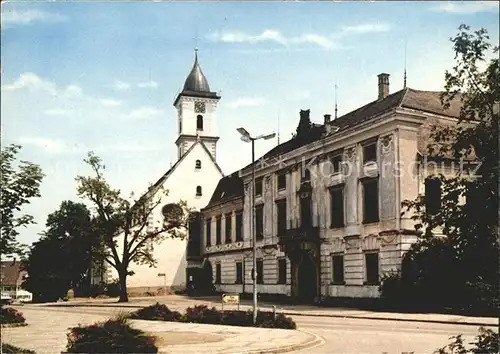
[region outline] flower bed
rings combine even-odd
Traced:
[[[215,307],[209,308],[205,305],[199,305],[187,308],[184,314],[181,315],[179,312],[169,310],[167,306],[157,303],[144,308],[130,314],[128,318],[135,319],[172,321],[174,322],[197,323],[242,326],[254,326],[253,321],[253,313],[250,311],[218,311]],[[256,327],[269,328],[296,329],[296,323],[290,318],[280,313],[275,315],[271,312],[258,311]]]
[[[99,322],[89,326],[81,326],[70,328],[70,332],[67,335],[68,341],[66,349],[68,353],[157,353],[158,349],[155,344],[155,337],[147,336],[141,331],[130,327],[125,317],[120,317],[115,319],[111,319],[104,322]]]
[[[13,308],[7,307],[3,307],[3,305],[0,309],[0,324],[4,325],[9,324],[9,325],[14,324],[23,324],[25,323],[25,319],[22,313],[18,311]]]

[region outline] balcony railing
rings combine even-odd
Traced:
[[[279,234],[279,243],[280,245],[292,243],[310,242],[317,243],[320,241],[320,236],[319,227],[315,226],[303,226],[299,227],[293,228],[288,229],[282,233]]]

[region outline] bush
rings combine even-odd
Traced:
[[[435,353],[440,354],[453,354],[457,353],[464,354],[468,353],[477,354],[495,354],[499,353],[500,334],[491,330],[480,327],[479,330],[479,334],[475,337],[475,341],[470,343],[472,346],[468,351],[465,347],[463,339],[461,335],[454,336],[449,339],[453,340],[448,345],[437,350]]]
[[[253,315],[252,311],[219,311],[214,307],[210,308],[205,305],[199,305],[192,307],[188,307],[183,315],[178,312],[169,310],[167,306],[156,303],[155,305],[149,306],[130,314],[129,318],[135,319],[154,320],[158,320],[191,323],[215,324],[241,326],[254,326],[253,321]],[[268,312],[258,311],[256,327],[268,328],[297,329],[296,323],[291,318],[287,317],[283,314],[277,314],[275,319],[273,312]]]
[[[25,323],[25,318],[24,318],[22,313],[18,311],[13,308],[8,307],[4,307],[2,306],[1,308],[0,323],[3,324]]]
[[[119,281],[117,278],[110,283],[107,284],[105,288],[105,295],[109,296],[110,297],[119,297],[120,295],[120,286]]]
[[[2,343],[1,346],[1,352],[5,354],[35,354],[35,352],[31,350],[20,348],[6,343]]]
[[[176,311],[171,311],[166,305],[157,303],[156,304],[143,308],[134,312],[129,315],[129,318],[136,319],[154,320],[175,321],[180,321],[181,317],[180,313]]]
[[[105,288],[104,284],[100,283],[102,284],[95,284],[91,285],[90,289],[90,293],[89,295],[94,298],[100,295],[104,295],[105,293]]]
[[[89,326],[81,326],[70,328],[70,332],[67,335],[68,341],[66,349],[68,353],[157,353],[158,349],[155,345],[155,337],[146,336],[142,331],[131,328],[123,316],[103,322],[99,322]]]

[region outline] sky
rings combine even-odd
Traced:
[[[377,96],[377,74],[390,73],[390,91],[395,92],[403,88],[403,74],[406,62],[409,88],[425,90],[443,90],[445,70],[453,67],[454,55],[449,38],[455,35],[461,23],[488,30],[492,43],[499,43],[499,6],[497,2],[414,2],[50,2],[1,2],[1,118],[2,147],[14,143],[22,145],[20,158],[39,164],[46,176],[41,187],[41,198],[35,199],[23,211],[33,215],[37,224],[20,230],[20,241],[28,244],[38,239],[49,213],[55,211],[63,200],[77,200],[75,176],[91,174],[83,160],[88,151],[93,151],[104,160],[108,181],[125,194],[144,192],[150,183],[154,182],[177,160],[175,143],[177,136],[176,112],[172,104],[193,65],[195,46],[199,49],[199,62],[212,90],[222,95],[217,113],[218,163],[227,175],[250,163],[250,147],[240,140],[236,128],[243,126],[253,134],[279,132],[281,142],[289,139],[296,128],[300,109],[310,109],[312,121],[322,123],[324,114],[332,114],[336,96],[339,116],[375,100]],[[259,156],[278,144],[276,140],[260,141],[255,148]]]

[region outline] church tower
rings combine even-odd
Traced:
[[[198,60],[197,49],[195,49],[195,59],[193,67],[186,80],[183,89],[178,95],[173,104],[177,108],[178,129],[178,136],[176,143],[178,150],[178,159],[180,159],[199,138],[209,150],[213,158],[216,159],[216,144],[219,139],[216,134],[216,115],[217,105],[221,97],[215,92],[211,92],[208,82],[199,65]]]

